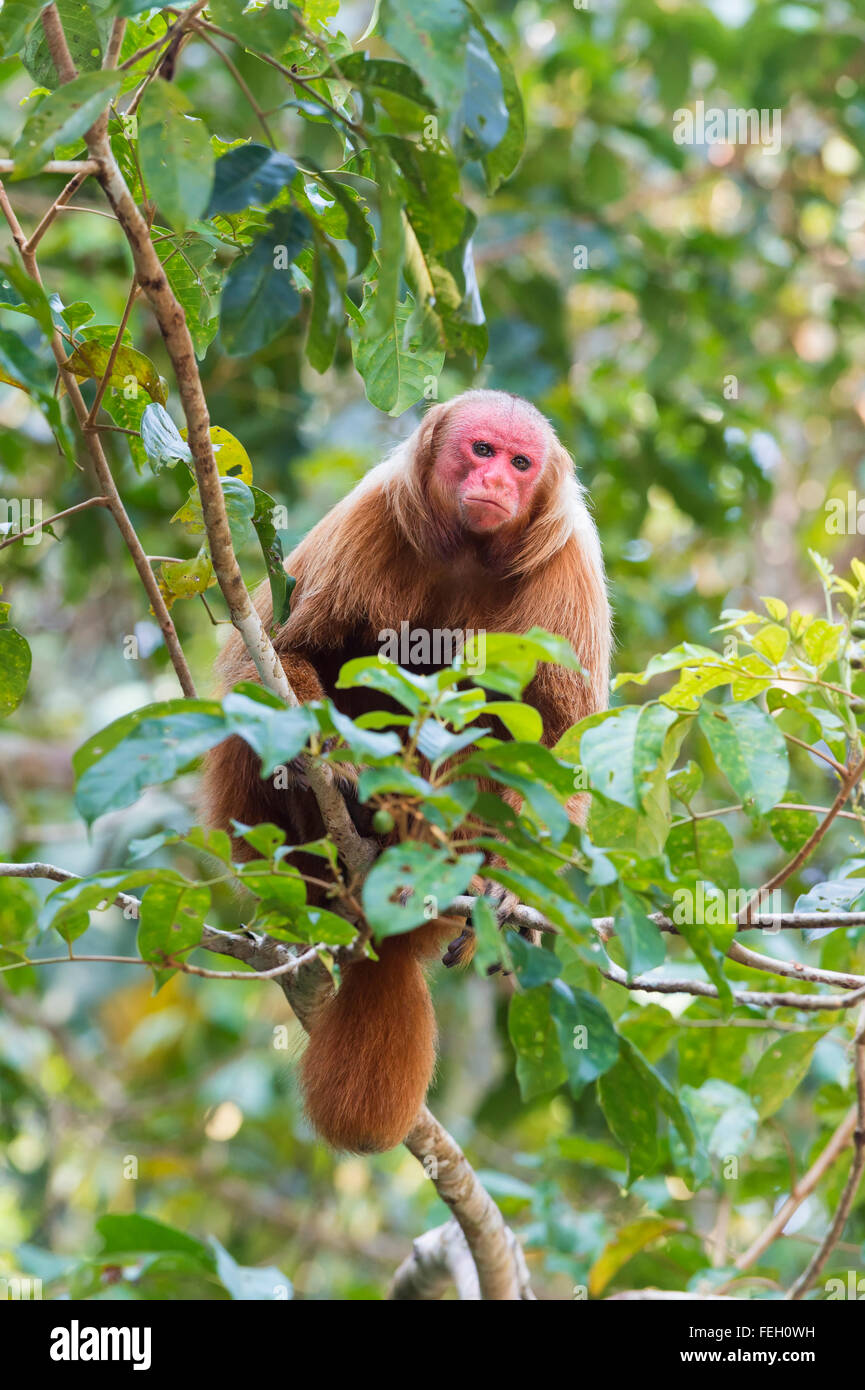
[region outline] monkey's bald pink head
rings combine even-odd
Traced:
[[[434,465],[439,491],[454,505],[464,529],[475,535],[489,535],[528,516],[536,489],[545,468],[552,435],[545,419],[526,401],[497,392],[472,392],[452,410]]]

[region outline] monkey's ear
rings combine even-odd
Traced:
[[[422,466],[432,462],[440,442],[442,428],[450,410],[450,403],[444,402],[431,406],[426,412],[420,425],[415,433],[414,456],[418,464]]]

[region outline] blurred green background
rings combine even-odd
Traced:
[[[862,294],[865,265],[865,5],[739,0],[610,0],[585,11],[567,3],[481,3],[479,9],[514,61],[528,112],[528,147],[517,174],[491,199],[470,167],[464,197],[480,218],[474,251],[491,344],[480,373],[452,359],[441,376],[442,397],[479,383],[525,394],[553,419],[589,490],[605,550],[616,620],[616,669],[639,670],[654,652],[684,639],[705,642],[722,606],[750,608],[766,593],[813,612],[822,600],[807,549],[827,554],[842,573],[863,537],[827,532],[825,500],[865,488],[865,325]],[[301,1040],[292,1023],[288,1051],[273,1045],[287,1008],[272,984],[174,980],[154,998],[145,972],[108,965],[41,970],[42,995],[0,993],[0,1275],[22,1266],[21,1244],[56,1252],[30,1261],[45,1276],[93,1245],[93,1221],[104,1211],[145,1210],[192,1232],[216,1235],[243,1264],[277,1264],[305,1297],[378,1298],[413,1236],[447,1215],[414,1159],[401,1149],[372,1160],[332,1156],[314,1141],[299,1111],[290,1056]],[[194,820],[196,777],[147,793],[132,810],[101,819],[89,840],[71,802],[70,751],[114,717],[178,688],[120,537],[103,515],[89,511],[69,525],[63,540],[3,551],[0,578],[35,659],[27,700],[0,732],[0,857],[52,860],[80,873],[121,862],[129,840]],[[622,1161],[592,1097],[519,1102],[504,1024],[508,985],[436,975],[442,1056],[431,1106],[460,1141],[522,1233],[539,1297],[568,1298],[624,1212],[684,1216],[704,1235],[717,1217],[714,1197],[650,1178],[621,1197]],[[252,456],[256,481],[289,509],[286,550],[418,417],[389,420],[367,404],[346,343],[324,378],[301,362],[302,323],[248,361],[227,357],[216,338],[202,366],[212,421],[234,432]],[[61,215],[43,241],[39,257],[48,288],[96,304],[96,324],[119,322],[131,265],[117,226],[95,213]],[[62,464],[25,395],[0,385],[0,496],[43,496],[47,515],[87,496],[86,483]],[[165,522],[186,496],[182,478],[137,473],[119,435],[109,445],[121,491],[148,553],[191,555],[189,540]],[[701,99],[709,106],[780,109],[783,147],[676,144],[673,113]],[[250,113],[230,75],[203,44],[184,50],[175,80],[226,141],[251,134]],[[782,1144],[753,1154],[731,1221],[741,1241],[760,1228],[788,1162]],[[704,1260],[689,1232],[630,1263],[626,1283],[680,1287]],[[173,613],[201,691],[222,634],[198,603],[179,603]],[[283,109],[270,118],[284,149],[322,161],[340,158],[331,130]],[[18,105],[33,85],[13,60],[0,64],[0,143],[8,146],[20,128]],[[50,177],[15,186],[15,207],[29,230],[61,182]],[[241,54],[236,61],[267,111],[284,99],[279,77]],[[147,307],[133,309],[131,339],[170,376],[163,346]],[[112,912],[81,949],[124,952],[131,928]],[[746,1046],[745,1030],[693,1030],[691,1052]],[[813,1094],[804,1091],[786,1122],[796,1145],[811,1131]],[[369,5],[341,4],[336,24],[356,39],[369,21]],[[806,1231],[785,1241],[791,1273],[808,1254]],[[603,997],[611,1013],[638,1007],[608,986]],[[138,635],[140,660],[124,660],[123,638]],[[742,841],[758,873],[769,851]],[[261,577],[260,556],[248,552],[246,580]],[[238,904],[223,901],[223,922],[238,921]],[[833,1059],[825,1057],[821,1080],[832,1089]],[[137,1159],[136,1181],[123,1174],[127,1156]]]

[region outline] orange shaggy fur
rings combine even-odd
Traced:
[[[483,391],[431,408],[417,430],[312,529],[285,562],[296,581],[289,618],[274,640],[289,680],[301,701],[329,696],[352,718],[384,702],[374,691],[334,689],[343,662],[379,650],[378,634],[407,620],[412,628],[524,632],[537,625],[571,640],[587,676],[543,663],[524,697],[542,714],[544,744],[551,747],[569,726],[607,704],[610,624],[600,547],[570,457],[542,416],[529,403],[503,393]],[[425,1096],[435,1060],[435,1020],[420,961],[435,952],[455,923],[438,922],[381,943],[380,960],[355,963],[344,970],[341,987],[315,1020],[301,1073],[308,1115],[333,1146],[363,1152],[391,1147],[404,1137]],[[521,420],[542,428],[547,444],[545,463],[528,512],[486,537],[462,531],[452,502],[443,492],[434,464],[465,403],[486,408],[518,427]],[[210,823],[227,829],[232,818],[249,824],[270,820],[284,827],[294,845],[319,837],[325,830],[313,795],[300,779],[286,792],[261,779],[258,758],[245,742],[233,736],[212,752],[206,762],[204,795]],[[219,663],[225,689],[257,675],[238,635],[233,632]],[[264,584],[254,599],[266,627],[272,620],[269,586]],[[360,829],[369,834],[368,812],[350,797],[348,802]],[[321,861],[298,856],[298,868],[321,874]],[[582,820],[584,799],[576,795],[568,806],[573,820]]]

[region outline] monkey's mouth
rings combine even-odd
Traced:
[[[478,506],[491,507],[502,513],[502,515],[509,518],[511,514],[510,510],[503,504],[489,497],[483,496],[469,496],[464,498],[464,504]]]

